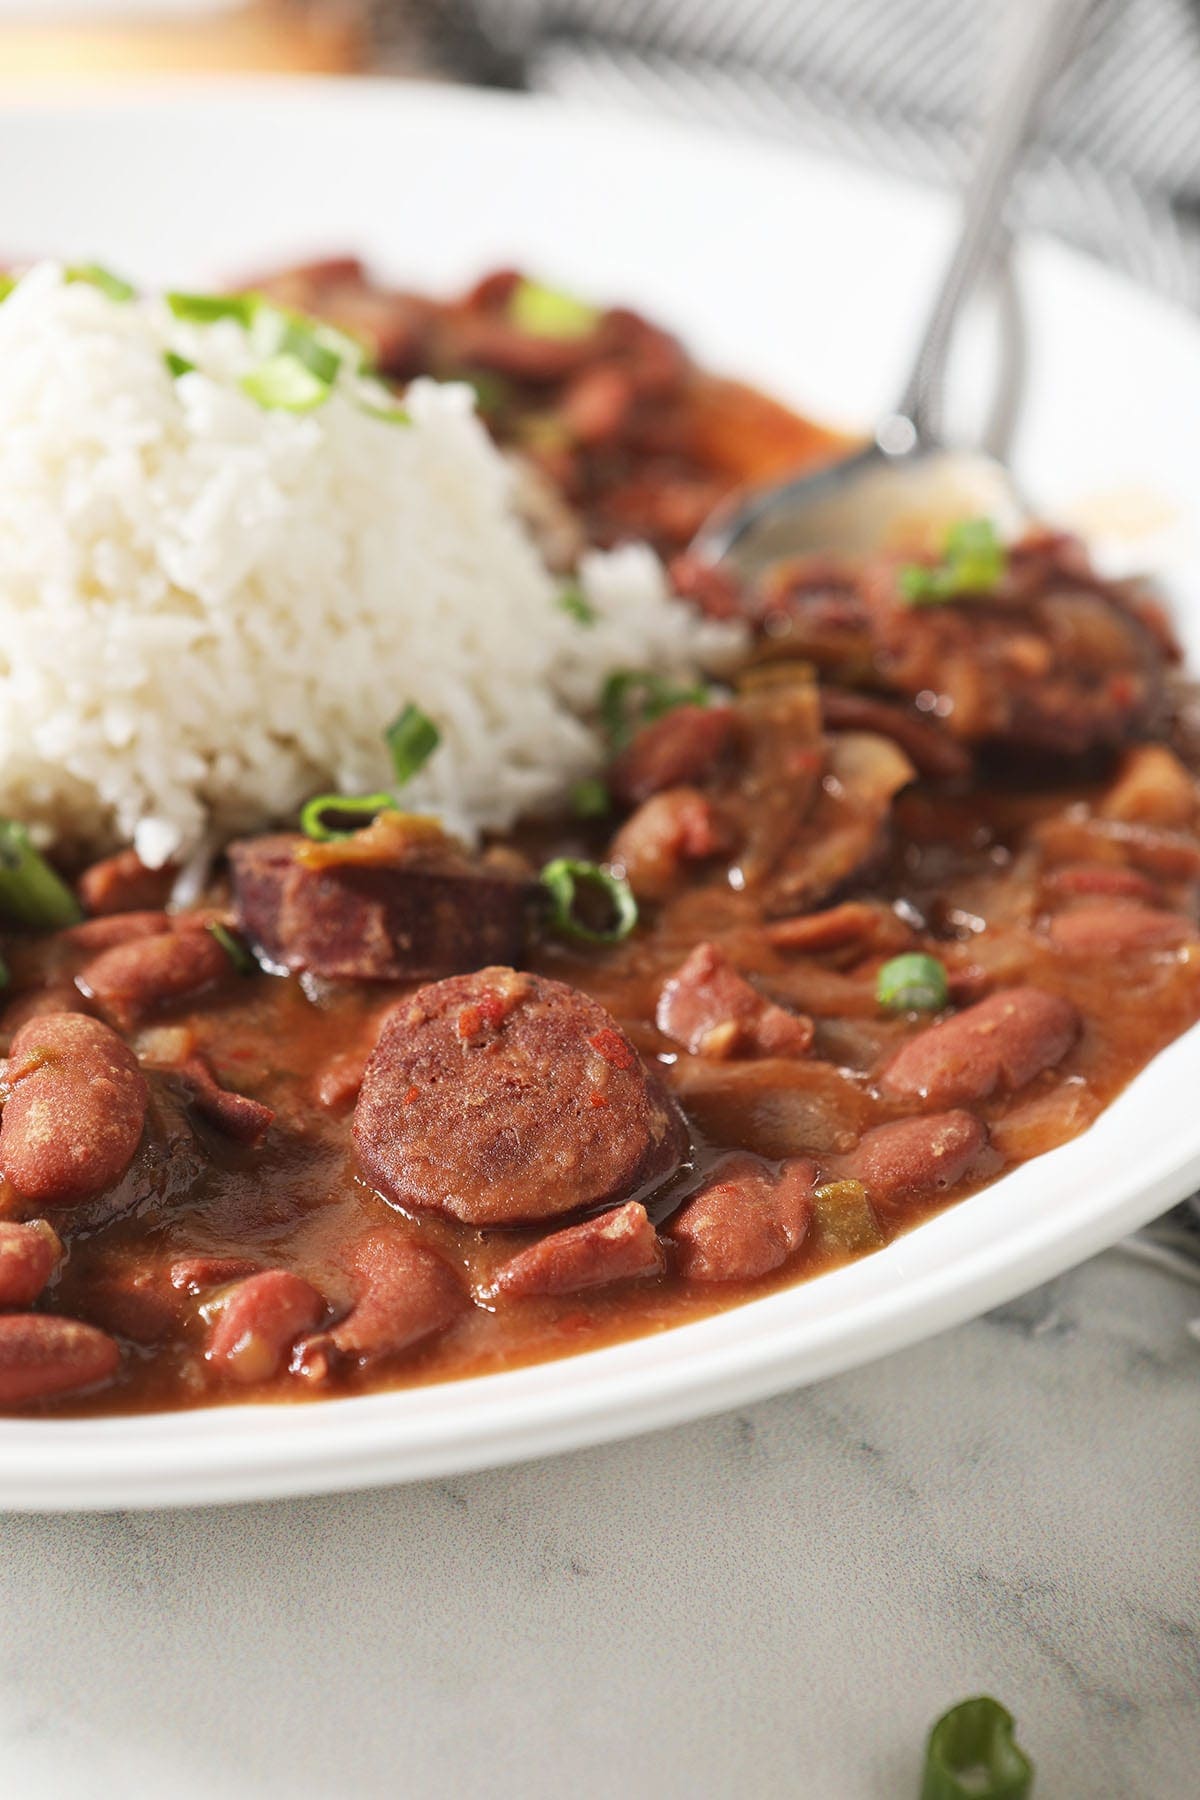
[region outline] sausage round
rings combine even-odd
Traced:
[[[30,1020],[12,1038],[7,1077],[9,1092],[0,1124],[0,1171],[25,1199],[46,1207],[72,1205],[91,1198],[115,1184],[128,1168],[142,1136],[148,1102],[148,1085],[132,1052],[109,1026],[83,1014],[56,1013]]]
[[[492,968],[425,986],[390,1014],[367,1066],[354,1117],[354,1138],[362,1168],[380,1191],[403,1205],[440,1211],[473,1226],[495,1226],[537,1220],[624,1199],[664,1181],[677,1168],[687,1145],[680,1112],[603,1007],[566,984],[506,968]]]
[[[1061,1062],[1080,1029],[1077,1012],[1067,1000],[1030,986],[1003,990],[956,1015],[930,1027],[904,1045],[885,1066],[880,1080],[883,1091],[894,1097],[926,1099],[936,1106],[951,1106],[986,1098],[995,1092],[1018,1090],[1040,1072]]]

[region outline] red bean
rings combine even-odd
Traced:
[[[197,1053],[188,1057],[173,1071],[190,1091],[196,1111],[231,1139],[256,1149],[263,1142],[275,1117],[274,1111],[263,1103],[225,1088],[219,1084],[205,1058]]]
[[[14,1314],[0,1317],[0,1407],[10,1408],[91,1388],[113,1377],[121,1357],[116,1342],[104,1332],[77,1321],[43,1314]]]
[[[1042,890],[1048,897],[1060,899],[1096,896],[1127,898],[1154,904],[1159,897],[1157,887],[1141,872],[1118,864],[1086,863],[1064,864],[1049,871],[1042,879]]]
[[[683,964],[664,984],[657,1003],[656,1021],[660,1030],[694,1055],[720,1060],[744,1056],[799,1057],[811,1047],[814,1031],[811,1019],[779,1006],[758,991],[732,965],[718,946],[709,942],[699,944]]]
[[[1104,905],[1096,903],[1057,915],[1047,925],[1047,934],[1055,947],[1067,955],[1091,958],[1100,958],[1171,948],[1198,934],[1195,925],[1182,915],[1156,908],[1133,904]]]
[[[613,762],[609,774],[609,786],[621,805],[638,806],[655,794],[687,784],[700,782],[709,775],[733,742],[737,732],[737,716],[732,706],[695,704],[677,707],[639,730],[625,750]]]
[[[147,937],[109,949],[87,964],[79,978],[80,987],[121,1024],[131,1024],[159,1004],[189,997],[233,975],[232,961],[212,933],[201,929],[186,929]]]
[[[171,1265],[169,1279],[173,1287],[197,1293],[208,1287],[221,1286],[259,1272],[260,1265],[248,1258],[209,1256],[201,1255],[178,1260]]]
[[[318,1291],[298,1274],[282,1269],[271,1269],[244,1279],[233,1288],[214,1321],[206,1354],[207,1361],[229,1378],[243,1384],[264,1382],[276,1375],[295,1340],[318,1323],[326,1307]]]
[[[862,1182],[873,1205],[883,1209],[954,1186],[977,1160],[988,1138],[984,1125],[967,1111],[955,1110],[883,1124],[866,1133],[855,1150],[845,1159],[839,1173]]]
[[[659,1274],[665,1264],[662,1248],[644,1207],[639,1202],[630,1201],[616,1209],[549,1235],[518,1254],[496,1271],[492,1287],[508,1299],[570,1293],[620,1280]]]
[[[617,832],[610,849],[610,860],[623,869],[637,897],[660,901],[668,896],[687,863],[705,860],[730,847],[729,831],[710,800],[696,788],[684,786],[666,789],[645,801]]]
[[[135,911],[91,918],[60,933],[58,942],[81,951],[96,953],[169,932],[171,928],[170,916],[162,911]]]
[[[108,1025],[84,1015],[59,1013],[28,1021],[13,1038],[6,1077],[9,1093],[0,1124],[0,1170],[26,1200],[38,1206],[72,1205],[101,1193],[123,1176],[141,1140],[148,1102],[148,1086],[131,1051]]]
[[[178,871],[172,864],[158,869],[146,868],[133,849],[128,848],[91,865],[79,878],[78,893],[85,910],[92,915],[114,915],[149,908],[159,908],[165,905]]]
[[[985,1098],[997,1091],[1016,1091],[1043,1070],[1058,1065],[1073,1043],[1079,1028],[1078,1014],[1067,1000],[1032,987],[1004,989],[963,1012],[929,1028],[903,1046],[886,1065],[881,1076],[881,1089],[895,1097],[925,1099],[941,1107]]]
[[[365,1364],[397,1356],[423,1339],[445,1328],[467,1304],[465,1292],[450,1266],[432,1250],[399,1231],[378,1230],[358,1242],[351,1254],[354,1300],[351,1310],[332,1330],[308,1342],[303,1351],[306,1370],[317,1379],[327,1371],[330,1354]]]
[[[38,1220],[25,1223],[0,1220],[0,1308],[23,1307],[32,1304],[42,1292],[62,1257],[63,1247],[58,1235],[47,1221]]]
[[[748,1154],[736,1154],[723,1159],[710,1183],[683,1204],[665,1231],[676,1246],[678,1271],[687,1279],[713,1281],[752,1280],[780,1266],[802,1241],[809,1223],[815,1167],[807,1158],[786,1162],[777,1178],[763,1160]]]

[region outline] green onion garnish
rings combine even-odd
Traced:
[[[183,375],[195,371],[196,365],[184,356],[169,350],[164,353],[164,362],[168,371],[175,379]]]
[[[137,289],[123,278],[97,264],[72,265],[64,271],[67,283],[84,283],[97,289],[113,302],[124,304],[136,299]]]
[[[558,858],[544,866],[539,878],[552,900],[551,925],[564,937],[594,944],[614,944],[629,936],[636,926],[638,915],[637,903],[627,883],[599,865],[588,861]],[[609,924],[596,926],[580,915],[579,906],[589,897],[594,902],[600,902],[612,917]]]
[[[1014,1740],[1014,1718],[992,1697],[982,1696],[963,1701],[944,1714],[933,1726],[928,1737],[921,1800],[1026,1800],[1032,1791],[1033,1765]]]
[[[560,592],[556,600],[557,607],[586,628],[595,624],[597,617],[596,610],[586,598],[578,583],[571,583]]]
[[[396,799],[389,793],[380,793],[364,796],[346,796],[334,793],[317,796],[305,804],[299,815],[300,828],[309,838],[319,842],[342,841],[355,835],[357,831],[370,824],[381,812],[394,809]],[[348,831],[326,820],[337,818],[360,820]]]
[[[623,670],[614,672],[606,680],[601,692],[599,708],[605,731],[614,749],[623,748],[639,728],[680,706],[688,704],[707,704],[711,697],[709,688],[702,684],[680,685],[652,671]]]
[[[164,298],[171,312],[178,320],[192,323],[209,324],[226,319],[231,319],[249,330],[261,303],[256,295],[246,293],[229,295],[168,292]]]
[[[0,915],[15,923],[38,929],[54,930],[77,923],[84,916],[75,896],[33,845],[25,827],[15,821],[0,819]]]
[[[411,415],[405,407],[398,405],[377,405],[360,401],[360,409],[368,416],[394,426],[409,427],[413,423]]]
[[[447,375],[446,379],[464,381],[474,390],[476,409],[483,416],[493,415],[510,402],[512,395],[512,384],[499,376],[487,371],[475,371],[468,373]]]
[[[239,974],[246,975],[254,973],[258,966],[254,958],[243,940],[219,921],[209,921],[206,928],[225,952]]]
[[[332,385],[343,365],[360,372],[368,360],[365,346],[344,332],[304,314],[281,308],[262,300],[256,300],[250,326],[253,344],[264,357],[286,354],[294,356],[320,380]]]
[[[246,394],[264,409],[302,413],[315,410],[327,401],[332,390],[330,384],[316,375],[292,353],[282,353],[264,361],[259,367],[242,377],[239,385]]]
[[[410,701],[387,728],[384,735],[390,752],[397,782],[402,787],[421,769],[441,741],[441,735],[434,722]]]
[[[979,518],[959,521],[947,533],[941,562],[935,565],[911,564],[900,568],[899,582],[902,595],[911,604],[940,604],[965,595],[980,595],[992,592],[1004,575],[1007,565],[1007,554],[990,520]]]
[[[0,276],[0,304],[9,296],[18,284],[18,277],[3,272]]]
[[[948,1002],[948,985],[946,971],[942,963],[932,956],[920,953],[906,953],[890,960],[881,967],[877,975],[876,998],[882,1007],[895,1012],[915,1011],[934,1012],[941,1010]]]
[[[579,819],[593,819],[607,816],[611,809],[611,798],[606,784],[598,778],[587,778],[576,783],[570,788],[569,797],[572,811]]]
[[[508,316],[511,323],[521,330],[533,336],[560,339],[572,339],[587,336],[595,329],[601,317],[599,310],[569,294],[524,278],[514,290],[509,301]]]

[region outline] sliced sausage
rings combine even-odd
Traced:
[[[665,789],[699,783],[712,772],[737,737],[737,717],[733,706],[692,704],[677,707],[642,728],[615,759],[609,772],[609,786],[617,802],[632,808]]]
[[[427,979],[498,962],[517,963],[523,958],[535,886],[525,875],[455,855],[386,863],[349,862],[309,867],[295,855],[307,841],[298,835],[275,835],[232,844],[229,854],[239,924],[274,966],[329,978],[374,980]]]
[[[0,1221],[0,1308],[24,1307],[31,1305],[43,1291],[63,1255],[63,1246],[57,1234],[46,1220],[24,1222]]]
[[[228,954],[211,932],[203,929],[189,929],[148,936],[108,949],[87,964],[78,978],[80,988],[120,1025],[127,1028],[162,1004],[190,998],[234,976],[235,970]]]
[[[694,1054],[721,1060],[742,1056],[788,1057],[805,1055],[815,1034],[812,1021],[772,1003],[739,974],[716,945],[702,942],[663,987],[657,1005],[656,1021],[661,1031]]]
[[[8,1094],[0,1124],[0,1170],[26,1200],[40,1207],[71,1205],[94,1197],[118,1181],[130,1164],[141,1140],[149,1098],[147,1084],[132,1052],[109,1026],[85,1015],[60,1013],[33,1019],[19,1029],[12,1042],[6,1078]]]
[[[777,1176],[763,1160],[747,1153],[724,1157],[711,1181],[678,1210],[665,1231],[675,1246],[677,1267],[683,1278],[704,1281],[754,1280],[780,1266],[801,1244],[810,1220],[815,1167],[807,1158],[786,1162]]]
[[[157,869],[147,868],[132,848],[127,848],[92,865],[83,872],[77,884],[79,898],[88,915],[115,915],[165,907],[178,871],[174,865],[169,864]]]
[[[638,1201],[630,1201],[616,1209],[551,1234],[517,1254],[495,1273],[491,1290],[507,1298],[565,1294],[621,1280],[658,1275],[664,1266],[664,1252],[645,1209]]]
[[[329,1331],[307,1341],[301,1352],[304,1372],[317,1380],[327,1373],[331,1361],[348,1360],[365,1364],[396,1357],[448,1326],[470,1303],[457,1275],[437,1253],[403,1232],[380,1230],[366,1236],[354,1247],[350,1258],[354,1297],[350,1312]]]
[[[678,1167],[687,1143],[679,1111],[603,1006],[563,983],[504,968],[492,968],[426,986],[390,1014],[367,1067],[354,1115],[353,1134],[361,1166],[378,1189],[403,1205],[440,1211],[469,1225],[490,1226],[531,1221],[630,1197],[665,1180]]]
[[[316,1326],[326,1310],[321,1294],[303,1277],[285,1269],[269,1269],[239,1281],[222,1304],[213,1324],[205,1354],[210,1365],[222,1375],[243,1385],[267,1381],[277,1374],[297,1337]]]
[[[1075,1040],[1079,1027],[1078,1013],[1067,1000],[1032,987],[1005,989],[918,1034],[894,1055],[881,1074],[882,1091],[894,1097],[925,1099],[940,1107],[986,1098],[997,1091],[1014,1091],[1062,1060]]]
[[[119,1366],[120,1352],[114,1338],[90,1325],[45,1314],[13,1314],[0,1317],[0,1407],[10,1408],[88,1390],[112,1378]]]
[[[866,1133],[855,1150],[844,1161],[840,1173],[863,1184],[874,1207],[883,1210],[955,1186],[977,1161],[988,1139],[984,1125],[972,1115],[960,1109],[883,1124]]]
[[[1055,948],[1070,956],[1099,958],[1172,948],[1197,935],[1197,927],[1181,914],[1137,904],[1094,904],[1060,913],[1049,921],[1046,932]]]

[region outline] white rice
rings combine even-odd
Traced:
[[[147,864],[189,856],[230,834],[287,817],[314,791],[369,792],[388,785],[391,767],[381,733],[408,700],[441,728],[442,744],[406,793],[406,804],[435,811],[467,834],[554,804],[570,782],[598,768],[602,744],[584,717],[611,669],[649,666],[677,676],[725,664],[739,642],[731,629],[704,624],[669,596],[660,563],[642,547],[586,557],[580,579],[598,620],[585,627],[556,604],[559,589],[511,508],[511,475],[474,416],[469,388],[417,382],[409,392],[410,429],[370,417],[359,402],[383,397],[345,375],[325,405],[307,415],[261,409],[236,384],[261,358],[239,324],[183,325],[156,299],[119,304],[48,265],[32,270],[0,306],[0,813],[23,820],[42,837],[96,850],[131,840]],[[168,348],[189,358],[197,370],[174,379],[163,361]]]

